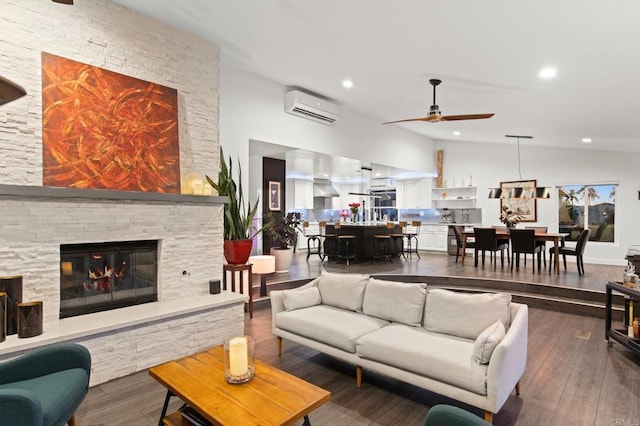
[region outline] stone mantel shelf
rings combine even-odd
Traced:
[[[224,204],[228,202],[228,197],[224,196],[204,196],[148,192],[126,191],[95,189],[63,188],[57,187],[48,187],[28,185],[8,185],[2,184],[0,187],[0,197],[26,197],[47,198],[70,199],[112,200],[123,201],[174,203],[203,204]]]
[[[43,324],[43,334],[29,338],[19,338],[15,335],[7,336],[6,341],[0,344],[0,358],[27,350],[55,343],[72,341],[83,338],[96,336],[100,334],[143,325],[176,317],[189,315],[243,303],[248,300],[248,296],[223,290],[220,294],[212,295],[208,294],[149,303],[67,318]]]

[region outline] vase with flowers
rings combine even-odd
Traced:
[[[340,210],[339,215],[341,219],[342,222],[346,222],[347,218],[349,215],[350,214],[348,210],[344,209],[342,210]]]
[[[352,220],[353,222],[357,222],[358,218],[358,214],[359,208],[361,204],[357,202],[353,202],[348,205],[351,211],[352,215]]]
[[[502,223],[505,224],[508,230],[515,228],[518,223],[524,218],[518,214],[510,209],[506,206],[502,206],[500,216],[499,218]]]

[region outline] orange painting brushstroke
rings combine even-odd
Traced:
[[[43,109],[43,186],[122,190],[170,193],[180,193],[180,177],[177,90],[43,52],[42,57]]]

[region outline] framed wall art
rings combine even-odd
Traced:
[[[520,188],[524,190],[527,195],[525,198],[500,198],[500,211],[502,211],[505,206],[510,210],[522,217],[521,222],[537,222],[537,201],[535,198],[531,198],[530,194],[535,190],[537,184],[537,180],[524,180],[520,181],[515,181],[501,182],[500,187],[503,194],[511,194],[513,190]]]
[[[274,181],[269,181],[268,185],[269,199],[269,211],[281,211],[281,183]]]

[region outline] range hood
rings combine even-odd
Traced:
[[[339,197],[339,193],[329,180],[321,179],[315,179],[313,187],[313,196],[316,198],[322,198]]]

